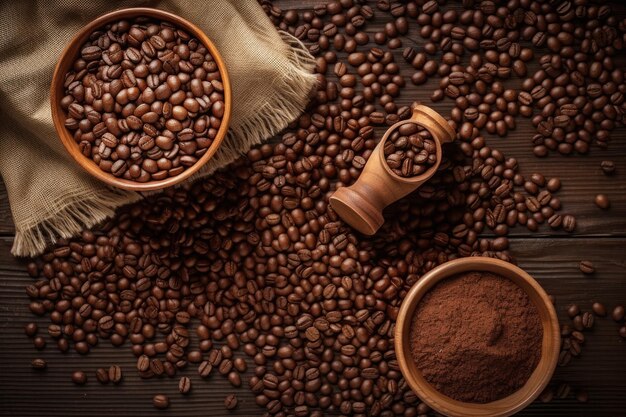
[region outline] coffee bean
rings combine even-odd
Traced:
[[[108,371],[104,368],[98,368],[96,371],[96,378],[101,384],[105,384],[109,383],[110,380]]]
[[[605,210],[609,208],[610,206],[610,202],[608,198],[605,194],[597,194],[594,199],[594,202],[596,206],[600,208]]]
[[[613,309],[612,313],[612,317],[614,321],[619,322],[623,321],[625,316],[625,311],[624,306],[618,305]]]
[[[236,408],[238,404],[238,400],[236,395],[234,394],[230,394],[225,397],[224,402],[225,408],[229,410],[232,410]]]
[[[150,367],[150,361],[149,357],[145,355],[142,355],[138,358],[136,368],[137,366],[138,371],[143,372],[147,371]]]
[[[155,408],[160,409],[164,409],[168,408],[170,404],[169,399],[166,395],[162,394],[158,394],[153,397],[152,401]]]
[[[594,323],[594,315],[589,312],[585,312],[582,316],[582,324],[584,328],[589,329],[593,327]]]
[[[115,384],[119,384],[123,378],[122,371],[121,367],[117,365],[112,365],[108,370],[108,376],[109,380]]]
[[[576,226],[576,222],[575,218],[571,215],[564,215],[563,218],[563,229],[568,232],[572,232],[575,230]]]
[[[190,392],[191,388],[191,380],[187,377],[181,377],[179,381],[178,388],[180,393],[182,394],[186,394]]]
[[[584,260],[579,262],[579,270],[585,274],[592,274],[596,271],[595,270],[593,263],[591,261]]]
[[[213,367],[209,361],[203,361],[198,367],[198,373],[201,377],[205,378],[209,376],[210,375],[213,368]]]
[[[609,161],[607,160],[601,162],[601,168],[602,170],[605,175],[613,175],[615,172],[615,165],[613,161]]]
[[[86,384],[87,380],[87,375],[82,371],[74,371],[71,376],[72,382],[77,385],[82,385]]]
[[[600,317],[604,317],[608,314],[607,313],[606,307],[602,304],[598,302],[594,302],[592,306],[592,311],[593,309],[594,314]]]
[[[47,368],[47,363],[44,359],[36,358],[38,359],[33,359],[31,362],[31,367],[36,370],[43,370]]]
[[[567,312],[569,317],[572,318],[576,317],[579,313],[580,315],[580,309],[578,305],[574,304],[573,304],[568,307]]]
[[[26,335],[30,337],[34,337],[37,333],[38,329],[38,327],[36,323],[30,322],[24,327],[24,331]]]

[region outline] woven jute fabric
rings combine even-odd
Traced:
[[[6,186],[16,231],[12,254],[19,256],[32,256],[38,254],[60,237],[71,237],[113,215],[116,208],[142,198],[138,193],[111,188],[93,178],[73,162],[62,146],[53,127],[49,102],[49,89],[54,67],[64,47],[81,27],[96,17],[113,9],[141,6],[160,8],[178,14],[199,26],[212,40],[224,58],[232,83],[232,113],[229,132],[217,153],[198,176],[205,176],[231,162],[251,147],[281,130],[303,110],[315,81],[312,71],[316,62],[301,43],[287,33],[277,31],[256,0],[200,0],[144,1],[60,0],[22,1],[0,1],[0,174]]]

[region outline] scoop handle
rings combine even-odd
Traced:
[[[330,198],[330,205],[343,220],[361,233],[372,236],[384,224],[383,210],[389,205],[417,189],[435,173],[441,161],[441,144],[451,142],[455,137],[455,131],[442,116],[428,107],[420,104],[414,104],[412,108],[412,114],[410,119],[394,124],[387,131],[372,153],[357,181],[350,186],[339,188]],[[401,125],[409,122],[418,123],[427,129],[436,141],[437,151],[437,160],[433,167],[423,174],[415,177],[401,177],[392,172],[386,164],[384,152],[384,144],[391,133]]]

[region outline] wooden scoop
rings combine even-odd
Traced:
[[[393,124],[387,131],[372,153],[357,181],[352,186],[339,188],[330,198],[330,205],[344,221],[363,234],[372,235],[383,225],[384,221],[382,212],[384,208],[415,190],[432,177],[437,170],[442,160],[442,143],[452,142],[456,135],[455,131],[442,116],[429,107],[416,103],[412,108],[412,118]],[[437,160],[427,171],[420,175],[409,177],[402,177],[392,172],[385,160],[384,147],[386,141],[394,130],[407,123],[415,123],[425,128],[430,132],[435,142]]]

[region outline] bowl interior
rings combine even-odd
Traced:
[[[403,375],[414,392],[434,410],[451,417],[484,417],[509,416],[521,410],[536,398],[548,384],[557,364],[560,345],[560,333],[556,312],[547,295],[540,285],[529,275],[519,268],[506,262],[490,258],[471,257],[450,261],[436,268],[425,275],[411,289],[403,301],[397,321],[395,345],[398,360]],[[502,399],[484,404],[468,403],[455,400],[437,391],[420,373],[411,354],[409,332],[415,310],[422,297],[441,280],[466,271],[485,271],[498,274],[511,280],[523,289],[537,308],[543,328],[542,351],[539,363],[524,386],[511,395]]]
[[[112,11],[95,19],[81,29],[63,51],[55,68],[51,84],[50,99],[53,120],[57,134],[67,151],[79,165],[93,176],[106,183],[120,188],[137,191],[146,191],[160,189],[171,186],[188,178],[199,170],[215,153],[226,135],[229,125],[231,110],[231,89],[230,80],[223,60],[217,49],[208,37],[196,26],[177,15],[161,10],[150,8],[130,8]],[[73,137],[64,124],[66,116],[60,102],[64,95],[64,85],[65,75],[72,67],[74,61],[79,54],[81,45],[85,42],[93,31],[117,20],[134,18],[142,16],[170,22],[179,27],[183,28],[200,41],[210,52],[217,64],[224,89],[224,98],[225,110],[218,133],[206,153],[193,165],[178,175],[161,180],[153,180],[143,183],[119,178],[100,169],[92,159],[83,155]]]

